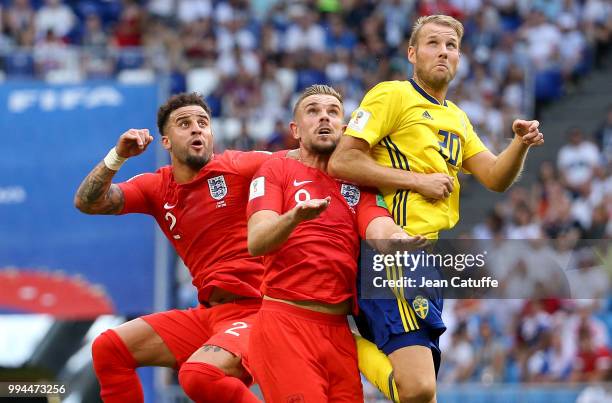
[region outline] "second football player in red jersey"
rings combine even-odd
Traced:
[[[153,139],[146,130],[130,130],[122,135],[104,160],[84,179],[75,196],[75,205],[84,212],[91,214],[111,214],[142,213],[152,215],[191,272],[201,306],[195,309],[175,310],[144,316],[107,331],[96,338],[92,348],[95,371],[101,385],[101,396],[105,402],[143,402],[143,395],[135,368],[141,366],[160,366],[180,368],[179,379],[184,391],[196,402],[259,402],[248,389],[251,379],[247,362],[248,339],[253,319],[261,304],[260,286],[263,269],[261,258],[253,257],[247,253],[245,212],[249,184],[254,173],[262,163],[271,157],[269,153],[227,151],[220,155],[213,154],[213,140],[209,109],[199,95],[182,94],[171,98],[158,111],[158,126],[163,147],[170,152],[172,165],[160,168],[157,172],[139,175],[126,182],[112,185],[111,180],[125,159],[142,154]]]
[[[305,90],[298,100],[291,125],[292,135],[300,141],[299,159],[276,158],[264,163],[252,180],[247,210],[249,251],[255,255],[265,255],[265,272],[262,287],[264,300],[252,331],[249,347],[253,372],[268,402],[357,402],[363,399],[354,341],[345,316],[355,307],[357,260],[360,249],[359,237],[371,239],[405,238],[407,245],[423,245],[422,237],[410,238],[393,222],[384,204],[378,204],[376,194],[348,183],[335,180],[326,174],[327,162],[344,129],[342,98],[333,88],[317,84]]]

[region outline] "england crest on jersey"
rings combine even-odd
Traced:
[[[228,189],[223,175],[222,175],[211,178],[208,179],[209,190],[212,198],[216,200],[220,200],[224,198],[227,194]]]
[[[348,184],[341,184],[341,193],[347,202],[350,207],[355,207],[359,203],[360,197],[360,191],[358,187],[354,185]]]

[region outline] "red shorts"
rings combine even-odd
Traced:
[[[174,310],[147,315],[142,317],[155,331],[161,338],[175,357],[177,370],[196,350],[206,344],[216,345],[237,356],[242,358],[242,364],[249,373],[251,372],[248,365],[248,348],[251,329],[257,313],[261,305],[261,299],[255,298],[248,298],[222,304],[209,308],[201,307],[182,310]],[[250,383],[252,379],[245,379],[246,384]]]
[[[251,333],[249,350],[251,367],[253,374],[263,393],[266,402],[281,403],[292,403],[363,402],[363,392],[357,362],[356,346],[345,316],[320,313],[300,308],[281,302],[264,300]]]

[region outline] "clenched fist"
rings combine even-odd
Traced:
[[[541,146],[544,142],[544,135],[539,130],[539,121],[536,120],[528,121],[518,119],[513,122],[512,129],[515,134],[520,137],[523,144],[530,146]]]
[[[149,133],[149,129],[130,129],[120,136],[116,145],[116,151],[119,156],[125,158],[136,156],[144,152],[149,144],[153,141],[153,137]]]

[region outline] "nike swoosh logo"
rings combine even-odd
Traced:
[[[298,182],[298,181],[294,179],[293,185],[296,186],[300,186],[305,184],[310,183],[313,181],[311,180],[304,181]]]
[[[171,209],[175,207],[176,205],[177,204],[173,205],[169,205],[167,202],[164,204],[164,208],[167,209]]]

